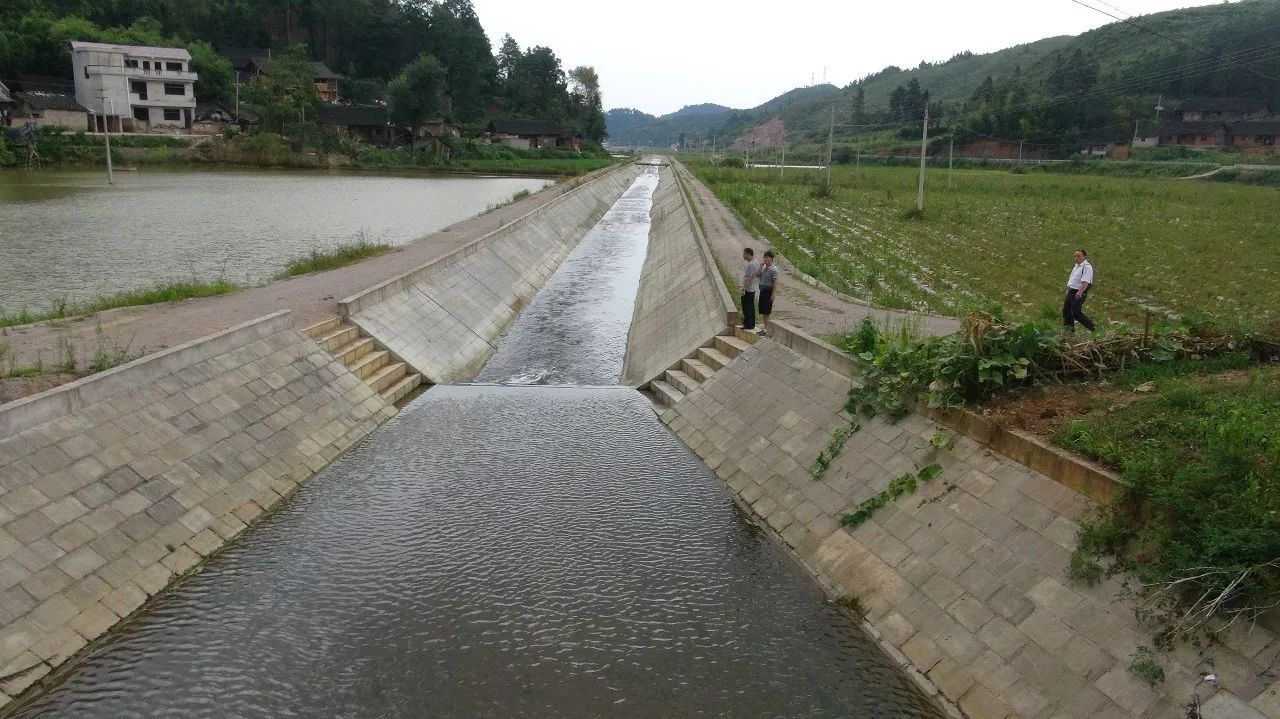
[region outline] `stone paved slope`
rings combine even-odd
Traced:
[[[871,629],[901,663],[925,675],[940,693],[971,717],[1180,717],[1201,670],[1217,672],[1224,689],[1202,688],[1203,717],[1280,717],[1280,685],[1266,669],[1280,652],[1280,642],[1265,629],[1237,633],[1204,655],[1185,645],[1164,661],[1167,680],[1154,689],[1127,669],[1135,647],[1152,643],[1113,579],[1090,589],[1064,575],[1080,519],[1094,507],[1090,501],[1048,478],[959,436],[950,450],[934,450],[927,442],[940,428],[917,414],[897,424],[867,419],[819,482],[805,471],[835,429],[849,420],[842,410],[850,380],[770,340],[762,340],[661,415],[662,419],[836,594],[856,597]],[[916,493],[889,504],[856,529],[841,528],[839,518],[900,475],[935,461],[945,467],[942,475]]]
[[[0,408],[0,582],[0,707],[75,654],[236,535],[346,449],[395,413],[394,407],[291,324],[289,313],[279,313],[186,346]]]

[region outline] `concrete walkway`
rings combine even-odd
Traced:
[[[91,361],[100,344],[110,351],[126,348],[132,358],[181,344],[282,309],[292,309],[296,326],[305,327],[337,314],[337,301],[424,263],[437,259],[465,244],[549,202],[579,184],[571,181],[557,184],[520,201],[452,225],[381,256],[338,269],[274,282],[227,295],[107,311],[87,318],[22,326],[0,331],[0,343],[6,343],[10,354],[3,359],[21,368],[41,362],[47,367],[60,361],[69,342],[82,368]],[[27,393],[13,387],[1,393],[9,398],[46,389],[56,382],[33,383]],[[70,375],[63,375],[61,382],[75,379]]]
[[[959,329],[959,321],[955,318],[923,313],[881,309],[868,305],[849,302],[831,294],[805,284],[781,271],[775,307],[774,318],[791,323],[809,332],[820,335],[851,331],[868,315],[879,324],[915,323],[922,332],[932,335],[949,334]],[[702,220],[717,261],[730,277],[736,277],[742,264],[741,255],[743,246],[756,248],[757,257],[770,246],[767,240],[750,232],[732,211],[715,196],[713,192],[682,165],[676,163],[689,187],[695,208]]]

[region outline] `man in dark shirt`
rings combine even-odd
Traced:
[[[773,306],[779,273],[774,263],[775,261],[774,253],[770,250],[763,253],[763,260],[759,276],[758,305],[761,324],[760,335],[767,335],[769,319]]]

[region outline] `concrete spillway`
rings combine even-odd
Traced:
[[[454,386],[432,388],[311,481],[280,511],[168,593],[102,646],[60,686],[24,708],[18,716],[658,716],[671,714],[928,717],[937,711],[771,539],[746,521],[712,473],[658,423],[647,400],[631,388]],[[598,384],[650,361],[622,340],[632,328],[630,297],[653,292],[640,277],[656,256],[647,230],[669,178],[650,173],[630,178],[629,189],[577,247],[505,336],[481,379]],[[555,321],[575,324],[570,335],[550,334]],[[586,354],[575,337],[602,339]]]

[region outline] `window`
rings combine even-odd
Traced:
[[[140,81],[130,81],[130,92],[138,95],[141,100],[147,100],[147,83]]]
[[[164,83],[164,91],[166,95],[186,96],[186,86],[181,83]]]
[[[183,66],[181,62],[166,62],[165,67],[168,71],[180,72],[183,70]]]
[[[151,70],[151,65],[150,61],[143,61],[143,69],[147,71]]]
[[[125,67],[130,68],[137,69],[139,65],[138,60],[134,59],[126,59],[124,62]]]
[[[150,120],[148,107],[133,107],[132,114],[135,120],[142,122],[149,122]]]
[[[165,121],[181,121],[181,113],[179,109],[167,108],[163,110]]]

